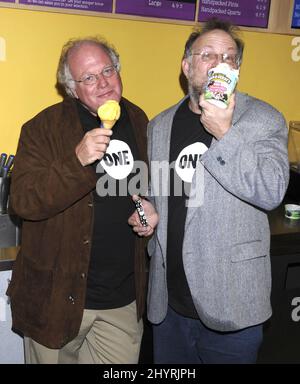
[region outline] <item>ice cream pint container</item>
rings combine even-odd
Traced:
[[[204,98],[209,102],[223,109],[227,108],[229,101],[230,96],[233,92],[235,88],[238,81],[239,74],[239,70],[230,68],[229,64],[221,63],[215,67],[210,69],[208,73],[208,80],[204,90]]]

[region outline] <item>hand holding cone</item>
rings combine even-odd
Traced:
[[[102,105],[98,108],[98,115],[101,120],[101,125],[102,127],[107,129],[111,129],[119,118],[120,116],[120,107],[118,102],[114,100],[108,100]]]

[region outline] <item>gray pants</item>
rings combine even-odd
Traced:
[[[110,310],[84,310],[83,318],[79,333],[76,338],[60,349],[51,349],[44,346],[27,337],[24,338],[25,348],[25,360],[27,364],[99,364],[134,364],[138,363],[142,335],[143,333],[143,324],[142,319],[137,323],[136,308],[136,301],[124,307]]]

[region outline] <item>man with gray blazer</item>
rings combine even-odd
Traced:
[[[182,66],[182,70],[188,81],[189,95],[177,104],[154,118],[149,125],[149,159],[151,163],[151,192],[154,205],[160,220],[154,235],[149,243],[150,267],[148,299],[148,318],[154,325],[154,363],[254,363],[262,340],[262,325],[271,315],[270,294],[271,290],[270,251],[270,233],[266,211],[275,208],[283,199],[288,183],[289,168],[287,152],[287,129],[285,121],[281,114],[268,104],[245,94],[237,92],[230,98],[228,108],[222,109],[205,101],[202,90],[207,81],[207,72],[221,62],[226,62],[231,68],[239,69],[242,59],[243,43],[238,37],[235,29],[230,23],[211,18],[201,29],[192,33],[186,44]],[[158,219],[149,201],[143,200],[149,224],[144,230],[137,222],[137,218],[134,214],[129,221],[140,235],[151,235]],[[165,172],[165,163],[170,164],[169,172]]]

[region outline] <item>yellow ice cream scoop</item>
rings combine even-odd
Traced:
[[[118,102],[114,100],[108,100],[102,105],[98,108],[98,115],[101,120],[102,126],[102,127],[107,129],[111,129],[119,118],[120,116],[120,106]]]

